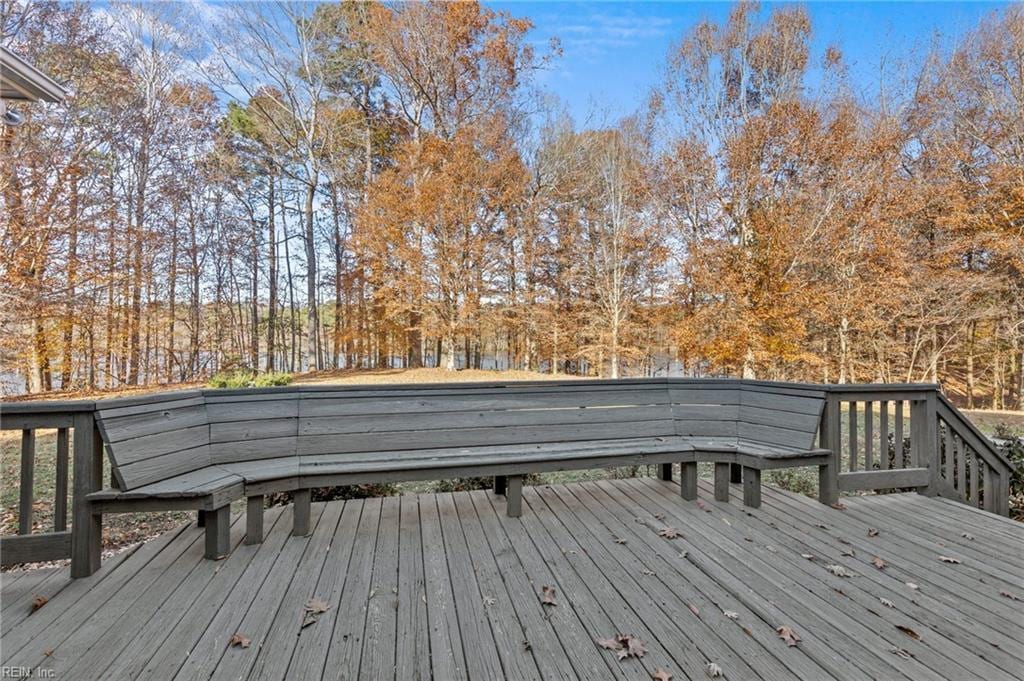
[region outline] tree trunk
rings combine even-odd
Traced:
[[[309,370],[321,370],[318,340],[317,279],[317,265],[314,235],[314,202],[317,185],[317,180],[314,174],[306,185],[304,216],[305,220],[305,251],[307,263],[307,302],[308,306],[307,321],[307,364]]]

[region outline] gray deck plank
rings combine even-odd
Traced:
[[[823,581],[834,590],[840,591],[850,602],[844,610],[860,621],[893,628],[907,626],[922,634],[922,639],[912,651],[921,660],[940,673],[961,677],[979,673],[988,678],[1002,678],[1007,672],[982,659],[978,659],[970,648],[963,649],[958,642],[944,635],[942,626],[934,627],[930,625],[941,623],[938,617],[932,617],[925,621],[914,617],[907,607],[892,608],[884,607],[878,599],[884,597],[894,601],[900,600],[895,593],[902,583],[871,565],[871,554],[858,554],[854,557],[841,555],[848,547],[840,543],[826,548],[819,545],[816,549],[802,542],[798,534],[795,540],[781,531],[785,518],[777,518],[772,524],[759,513],[748,514],[736,507],[725,504],[715,504],[715,509],[736,520],[744,518],[773,540],[779,560],[789,565],[792,574],[805,574],[808,582]],[[825,565],[838,564],[849,569],[857,577],[841,578],[827,573]],[[817,557],[813,561],[801,557],[805,552]],[[873,617],[883,621],[876,623]]]
[[[475,567],[464,537],[451,494],[437,494],[438,510],[453,588],[453,593],[458,615],[463,647],[470,678],[500,678],[511,675],[503,665],[513,665],[517,671],[529,673],[531,678],[539,677],[535,664],[523,647],[520,639],[515,650],[508,650],[510,642],[502,636],[503,629],[494,632],[492,621],[487,610],[494,606],[484,602],[495,595],[481,591],[475,572]]]
[[[401,680],[419,680],[426,681],[431,678],[429,637],[422,537],[418,499],[412,495],[403,495],[400,500],[398,589],[397,598],[397,639],[395,667],[395,678]]]
[[[541,558],[518,520],[505,518],[504,510],[495,507],[496,496],[482,490],[469,493],[496,561],[511,591],[517,594],[526,593],[538,595],[544,585],[552,586],[558,595],[562,593],[560,582]],[[582,680],[611,677],[618,679],[623,677],[618,666],[610,663],[593,644],[593,640],[584,627],[573,603],[569,599],[559,598],[559,605],[544,612],[543,617],[555,639],[559,641],[561,648],[575,675]],[[532,632],[537,629],[531,626],[528,630],[531,641],[537,638]],[[533,601],[523,596],[522,600],[530,605],[537,600],[535,595]],[[541,664],[542,673],[548,668],[546,664]],[[551,669],[559,669],[557,664]]]
[[[324,673],[338,678],[357,679],[362,651],[372,572],[382,505],[380,499],[365,499],[354,542],[358,549],[354,550],[338,606],[339,614],[335,619],[334,626],[324,665]]]
[[[776,630],[679,553],[674,545],[650,532],[634,532],[625,546],[654,563],[656,575],[665,581],[667,592],[678,595],[687,594],[688,602],[699,608],[701,620],[713,622],[709,630],[745,660],[756,660],[758,674],[765,678],[776,679],[790,678],[794,673],[802,678],[827,679],[832,676],[808,656],[780,650]],[[592,483],[584,483],[572,491],[604,526],[621,533],[638,520],[661,523],[656,517],[633,506],[625,506]],[[724,612],[736,613],[737,617],[733,622]]]
[[[284,679],[306,617],[305,607],[311,598],[328,559],[332,541],[344,509],[345,503],[324,504],[318,524],[313,527],[309,541],[297,567],[291,577],[291,581],[274,614],[269,617],[271,625],[247,674],[248,678],[259,679]],[[246,678],[237,669],[224,669],[223,664],[214,675],[225,678]],[[318,622],[307,626],[320,626]],[[248,629],[244,622],[242,627]]]
[[[317,679],[322,675],[333,631],[338,618],[348,614],[339,612],[341,598],[355,546],[355,538],[363,508],[363,501],[359,499],[345,501],[343,511],[330,546],[329,553],[322,572],[313,592],[313,597],[328,604],[329,609],[320,615],[316,624],[300,629],[296,646],[289,660],[284,679]]]
[[[881,617],[891,614],[888,608],[879,608],[880,598],[885,598],[894,604],[895,612],[904,614],[921,625],[909,625],[919,632],[926,627],[938,633],[969,657],[977,656],[996,665],[1005,673],[1017,670],[1024,661],[1024,647],[995,630],[989,629],[935,599],[926,591],[908,592],[904,583],[894,579],[884,570],[878,570],[869,562],[878,551],[854,549],[854,556],[849,555],[850,545],[824,541],[786,522],[791,511],[781,504],[765,504],[766,517],[754,520],[755,528],[777,529],[793,541],[799,552],[815,556],[814,560],[843,566],[860,576],[851,586],[844,585],[844,591],[859,604]],[[720,504],[719,508],[735,520],[747,517],[743,509]],[[867,541],[867,548],[875,548]]]
[[[399,546],[400,498],[392,496],[383,499],[372,572],[363,641],[363,650],[357,678],[379,681],[395,678],[395,667],[397,647],[398,572]]]
[[[527,665],[527,674],[536,673],[538,678],[573,679],[578,678],[547,619],[545,610],[556,606],[543,606],[540,600],[540,584],[535,588],[521,579],[523,573],[515,571],[520,580],[504,572],[498,565],[496,553],[491,546],[471,497],[462,493],[453,497],[469,550],[473,557],[481,590],[496,600],[487,610],[492,617],[496,638],[500,640],[499,632],[504,634],[506,645],[515,649],[517,655],[532,657],[533,665]]]
[[[898,640],[893,636],[891,642],[844,612],[839,595],[827,587],[827,593],[821,590],[811,591],[817,584],[804,584],[779,566],[775,557],[756,548],[757,541],[745,542],[744,537],[729,537],[729,526],[720,522],[715,526],[705,522],[689,522],[687,537],[682,543],[693,556],[698,548],[717,565],[701,564],[701,568],[710,573],[720,569],[728,571],[747,585],[774,600],[788,616],[777,625],[802,624],[798,632],[804,640],[813,635],[848,664],[860,668],[862,672],[879,678],[942,679],[935,672],[914,659],[904,659],[889,652],[889,648]],[[639,481],[624,480],[621,489],[639,502],[649,500],[658,503],[665,513],[681,522],[688,520],[676,505]],[[837,673],[837,669],[829,667],[830,672]]]
[[[418,498],[421,532],[424,551],[424,573],[427,604],[428,635],[431,654],[431,667],[434,677],[460,681],[466,679],[468,671],[461,638],[457,612],[446,552],[436,550],[443,545],[443,535],[435,494],[421,494]]]

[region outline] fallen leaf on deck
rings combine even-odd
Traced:
[[[643,569],[641,573],[647,576],[654,576],[656,573],[654,571],[647,569]]]
[[[684,559],[688,557],[688,553],[687,551],[683,551],[679,553],[678,557]]]
[[[524,640],[523,642],[524,650],[528,651],[532,650],[532,645],[528,640]]]
[[[869,528],[867,534],[868,537],[874,537],[878,536],[879,532],[877,529],[873,528]]]
[[[653,516],[655,519],[662,520],[665,518],[665,514],[660,512],[659,513],[655,513]]]
[[[836,576],[845,578],[849,578],[854,576],[854,574],[841,565],[832,564],[827,566],[826,569],[831,573]]]
[[[627,540],[622,538],[616,537],[613,541],[617,544],[626,544]]]
[[[970,540],[974,541],[974,537],[970,534],[966,532],[962,532],[961,537]]]
[[[695,616],[700,617],[700,612],[696,605],[691,604],[687,604],[690,610]]]
[[[831,504],[831,507],[837,510],[846,510],[847,506],[844,504],[840,502],[835,502],[837,503]]]
[[[872,564],[879,569],[885,569],[886,565],[885,561],[879,557],[875,556],[872,560]]]
[[[37,595],[32,598],[31,603],[31,612],[34,612],[38,610],[48,603],[48,597],[41,595]]]
[[[492,597],[488,596],[483,597],[483,602],[485,606],[491,606],[495,604],[496,603],[496,599]]]
[[[956,564],[960,564],[961,560],[951,557],[939,555],[939,560],[945,563]]]
[[[908,636],[917,641],[923,640],[922,639],[921,635],[913,629],[909,627],[902,625],[893,625],[898,629]]]
[[[916,583],[909,582],[905,583],[905,585],[914,590],[918,590],[920,588],[919,587]]]
[[[723,613],[724,616],[732,620],[737,620],[739,616],[736,612],[724,610]]]
[[[251,644],[251,640],[247,637],[240,633],[236,633],[231,636],[229,643],[229,647],[234,646],[244,648],[248,648]]]
[[[848,557],[854,557],[856,554],[854,549],[850,548],[845,550],[841,553],[841,556]]]
[[[722,669],[718,664],[711,662],[706,665],[706,670],[709,677],[714,678],[719,678],[724,676],[724,673]]]
[[[819,523],[816,523],[816,527],[820,528],[821,529],[828,529],[827,525]]]
[[[1000,596],[1016,601],[1020,601],[1024,600],[1012,593],[1007,591],[1000,591]]]
[[[618,659],[621,660],[631,657],[642,657],[646,652],[642,642],[630,634],[616,634],[615,637],[607,639],[597,639],[598,644],[604,648],[615,651]]]
[[[543,605],[547,605],[558,606],[555,598],[556,594],[556,590],[550,586],[544,585],[542,588],[542,594],[541,601]]]
[[[696,505],[702,510],[709,513],[711,512],[711,510],[702,500],[698,499],[696,501]]]
[[[671,681],[672,677],[672,674],[662,668],[658,667],[651,675],[651,678],[655,681]]]
[[[43,653],[45,657],[52,657],[54,652],[54,650],[53,649],[48,649]]]
[[[307,613],[316,614],[320,614],[326,612],[330,606],[324,601],[317,599],[311,599],[305,604],[304,609]]]
[[[670,539],[674,539],[682,536],[680,532],[675,528],[670,526],[662,529],[658,533],[658,535],[664,538]]]
[[[787,626],[781,626],[777,628],[778,636],[786,642],[787,646],[792,647],[796,646],[801,639],[791,627]]]
[[[804,553],[800,554],[802,558],[809,560],[814,560],[815,558],[816,557],[812,554],[811,554]]]
[[[894,604],[891,600],[884,598],[879,597],[879,601],[885,606],[891,608],[895,608]]]
[[[906,659],[910,659],[914,657],[913,654],[906,650],[895,646],[890,648],[890,652]]]

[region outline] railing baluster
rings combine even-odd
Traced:
[[[980,487],[979,459],[977,454],[972,451],[971,458],[971,464],[970,497],[971,505],[975,507],[979,507]]]
[[[59,428],[57,432],[55,501],[54,508],[54,531],[65,531],[67,527],[67,510],[69,459],[69,433],[67,428]]]
[[[995,479],[996,477],[994,469],[989,465],[982,463],[983,471],[982,477],[984,485],[982,493],[983,504],[984,510],[991,512],[995,512],[996,508],[995,502],[996,498],[995,493]]]
[[[873,401],[865,401],[864,406],[864,466],[865,470],[872,470],[874,467],[873,454],[874,441],[873,420]]]
[[[904,419],[903,415],[904,403],[902,399],[895,402],[894,442],[894,457],[893,468],[905,468],[904,449]]]
[[[849,471],[856,471],[858,464],[858,452],[857,441],[858,437],[857,414],[857,401],[851,401],[848,403],[849,443]]]
[[[888,453],[889,441],[889,413],[888,415],[889,403],[888,399],[880,402],[880,408],[879,459],[880,469],[885,470],[889,468],[889,457]]]
[[[19,534],[26,535],[31,533],[32,527],[34,484],[35,434],[34,429],[23,429],[22,433],[21,448],[21,462],[19,500]]]
[[[965,444],[960,436],[954,435],[954,449],[955,481],[955,488],[958,493],[958,498],[963,501],[966,497],[966,491]]]

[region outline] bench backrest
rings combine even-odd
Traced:
[[[96,415],[97,423],[110,459],[114,475],[121,489],[128,490],[208,466],[211,462],[208,421],[204,393],[197,390],[192,391],[151,395],[137,398],[125,398],[99,402]]]
[[[697,443],[728,445],[740,441],[765,447],[806,450],[813,447],[825,392],[801,386],[722,380],[644,379],[632,381],[573,381],[501,384],[459,384],[367,387],[309,386],[262,390],[194,391],[112,401],[101,405],[98,418],[119,485],[126,490],[212,465],[318,455],[381,454],[411,450],[463,448],[497,445],[582,442],[637,437],[683,436]]]

